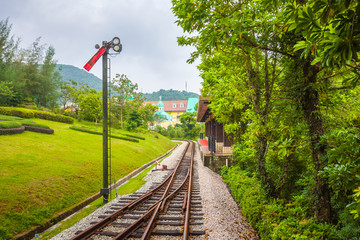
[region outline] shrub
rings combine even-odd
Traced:
[[[32,126],[24,126],[25,128],[25,130],[36,132],[49,134],[53,134],[54,132],[54,130],[49,128],[45,128]]]
[[[24,132],[25,128],[26,127],[22,126],[18,128],[2,129],[0,127],[0,135],[15,134]]]
[[[74,119],[70,117],[58,114],[36,110],[33,110],[34,114],[34,117],[37,118],[54,121],[66,123],[68,123],[72,124],[74,121]]]
[[[240,205],[243,213],[251,225],[255,228],[262,239],[337,239],[339,238],[335,235],[334,226],[329,224],[317,223],[313,217],[308,215],[308,210],[303,206],[301,195],[294,197],[292,202],[285,202],[284,200],[274,199],[267,197],[265,191],[256,177],[249,176],[248,172],[242,170],[238,167],[232,167],[230,168],[225,168],[222,172],[225,181],[228,185],[236,202]]]
[[[28,126],[36,127],[46,129],[50,129],[50,127],[46,125],[42,124],[40,124],[30,121],[20,121],[22,125],[27,127]]]
[[[7,119],[7,121],[1,122],[0,123],[0,131],[1,129],[0,135],[11,134],[21,133],[25,130],[36,132],[51,134],[55,131],[48,126],[47,125],[39,124],[27,119],[23,119],[18,117],[12,117],[4,116],[6,117],[2,117],[2,119]],[[10,121],[10,119],[15,119],[19,121]]]
[[[66,116],[43,111],[26,109],[22,108],[10,107],[0,107],[0,114],[19,117],[24,118],[37,118],[54,121],[68,123],[72,124],[74,121],[74,119],[70,117]]]
[[[0,122],[0,129],[4,129],[19,128],[23,125],[22,124],[18,122],[14,121],[3,121],[5,122]]]
[[[33,118],[34,116],[34,114],[32,110],[20,108],[12,107],[0,107],[0,114],[2,114],[6,115],[19,117],[24,118]]]

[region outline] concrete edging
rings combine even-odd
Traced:
[[[97,199],[101,197],[100,192],[93,195],[68,209],[61,212],[57,214],[51,219],[47,221],[42,225],[35,226],[26,231],[22,233],[18,234],[11,239],[15,240],[26,240],[31,239],[36,235],[34,234],[40,233],[44,231],[59,222],[76,212]],[[121,185],[129,179],[136,175],[148,167],[156,161],[161,159],[173,151],[178,147],[178,143],[174,147],[164,154],[157,158],[147,163],[120,179],[115,183],[115,188]],[[109,187],[113,188],[114,184]]]

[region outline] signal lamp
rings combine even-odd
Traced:
[[[122,44],[120,43],[120,39],[118,37],[114,37],[112,41],[112,47],[115,52],[121,52],[122,48]]]

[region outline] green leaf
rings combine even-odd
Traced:
[[[311,65],[314,65],[322,60],[322,57],[318,56],[320,57],[316,57],[311,63]]]
[[[305,41],[299,41],[294,47],[294,51],[297,51],[303,49],[307,47],[307,45]]]

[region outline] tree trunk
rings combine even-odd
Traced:
[[[301,102],[303,110],[303,113],[308,125],[311,144],[310,145],[312,153],[312,159],[314,166],[314,176],[315,184],[314,195],[315,199],[314,206],[316,219],[321,222],[331,222],[330,190],[326,181],[319,175],[319,171],[323,170],[326,163],[326,144],[320,141],[325,132],[322,116],[320,110],[319,94],[317,90],[313,85],[316,81],[317,74],[319,70],[317,66],[311,66],[308,60],[303,69],[305,79],[305,82],[301,96]]]
[[[272,180],[267,171],[266,166],[266,157],[268,145],[268,133],[267,131],[268,117],[270,109],[270,89],[268,69],[268,55],[265,51],[265,70],[265,77],[264,82],[262,82],[259,73],[259,63],[258,54],[255,55],[256,71],[249,63],[248,70],[249,81],[254,92],[252,97],[253,99],[253,104],[256,115],[258,115],[261,127],[261,132],[257,134],[257,144],[256,148],[257,156],[258,171],[260,180],[265,187],[267,191],[270,196],[275,197],[275,186]],[[262,90],[264,85],[265,91],[264,96],[265,104],[266,105],[262,106]]]
[[[272,180],[269,176],[266,167],[266,159],[268,140],[266,135],[264,134],[259,134],[258,137],[258,141],[256,149],[257,153],[257,157],[258,167],[259,177],[263,185],[268,193],[271,197],[278,197],[275,190],[275,186]]]

